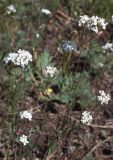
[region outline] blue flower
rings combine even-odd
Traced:
[[[69,53],[76,52],[77,51],[77,47],[75,43],[71,41],[67,40],[69,41],[65,40],[63,41],[62,41],[58,48],[61,53]]]

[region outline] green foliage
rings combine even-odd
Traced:
[[[80,79],[77,79],[78,81],[76,92],[76,99],[78,99],[77,102],[79,103],[82,108],[84,108],[90,106],[90,105],[95,99],[95,98],[92,94],[90,86],[90,82],[88,73],[87,72],[83,72],[85,73],[82,73],[82,76],[79,72],[78,74],[78,78]]]
[[[86,63],[89,65],[89,69],[88,67],[89,72],[95,74],[97,76],[101,76],[105,70],[109,69],[113,67],[113,62],[112,60],[113,56],[110,52],[108,56],[107,53],[104,52],[102,48],[102,45],[100,44],[96,41],[92,40],[89,45],[88,49],[83,49],[81,53],[81,58],[85,58]]]
[[[69,76],[65,75],[64,77],[60,77],[60,78],[55,80],[58,82],[54,84],[57,84],[59,87],[60,91],[61,92],[54,96],[53,98],[55,98],[57,100],[61,101],[63,103],[71,104],[75,103],[73,104],[79,103],[81,107],[85,107],[89,106],[89,105],[92,101],[93,100],[89,82],[87,73],[77,73],[74,75],[70,74]]]
[[[48,8],[53,11],[56,9],[57,9],[57,8],[59,5],[61,0],[51,0],[53,1],[49,0],[46,0],[42,2],[43,6],[45,6],[45,8],[47,8],[48,10]]]
[[[5,78],[6,82],[4,83],[8,82],[7,88],[6,88],[8,92],[6,98],[5,97],[7,107],[6,108],[6,112],[11,113],[16,112],[16,106],[19,101],[23,99],[25,92],[25,91],[32,83],[30,79],[30,77],[31,67],[25,68],[23,71],[23,69],[19,67],[15,67],[11,65],[7,64],[8,65],[5,70],[5,67],[4,70],[6,73]],[[4,76],[3,77],[4,79]]]
[[[41,53],[41,54],[38,58],[37,64],[36,64],[38,68],[39,71],[43,72],[46,67],[47,66],[51,64],[52,57],[49,53],[45,51],[46,52]]]
[[[91,6],[92,5],[93,6],[91,11],[91,9],[90,8],[91,14],[95,14],[94,13],[102,17],[104,17],[110,19],[111,19],[112,12],[113,0],[106,0],[108,1],[98,0],[100,1],[96,0],[97,1],[92,0]]]
[[[38,60],[36,62],[36,66],[34,70],[34,72],[37,76],[37,78],[41,80],[40,87],[44,91],[48,85],[52,83],[53,77],[52,79],[44,76],[44,71],[46,67],[47,66],[52,65],[52,56],[47,52],[45,51],[38,56]]]
[[[54,64],[52,61],[52,56],[47,52],[45,51],[41,53],[38,57],[37,61],[35,62],[36,64],[34,68],[34,74],[36,74],[36,80],[37,78],[40,82],[38,88],[39,91],[43,92],[49,87],[53,84],[55,83],[53,82],[57,79],[58,75],[56,75],[53,77],[46,77],[44,74],[44,72],[47,66],[53,66]],[[43,99],[48,99],[45,97],[43,97]]]
[[[38,77],[40,78],[41,82],[39,86],[40,89],[43,93],[48,87],[56,86],[59,88],[59,92],[57,94],[53,93],[50,97],[47,97],[47,95],[43,96],[42,99],[54,100],[60,101],[60,102],[68,104],[79,103],[81,107],[85,107],[89,106],[92,100],[95,100],[91,97],[93,97],[91,93],[89,79],[88,73],[84,72],[85,73],[75,73],[65,74],[61,72],[59,72],[59,74],[53,78],[49,78],[49,80],[47,77],[43,77],[43,72],[46,66],[50,65],[52,61],[52,57],[47,52],[43,52],[38,58],[37,64],[37,68],[36,72],[38,73]]]
[[[49,146],[48,151],[48,155],[51,155],[55,150],[57,146],[57,143],[53,143]]]
[[[84,160],[95,160],[94,156],[91,154],[89,154],[85,156]]]
[[[75,2],[72,1],[72,4],[70,1],[71,5],[71,9],[73,13],[76,16],[87,14],[88,15],[98,15],[98,16],[106,18],[110,20],[111,18],[112,12],[113,0],[89,0],[85,1],[87,0],[75,0]]]

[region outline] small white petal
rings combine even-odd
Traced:
[[[41,12],[47,15],[50,15],[51,13],[51,11],[47,9],[42,9]]]
[[[113,44],[111,43],[107,43],[103,46],[102,47],[104,51],[106,50],[110,50],[113,51]]]

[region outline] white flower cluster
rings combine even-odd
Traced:
[[[86,111],[85,110],[82,114],[81,122],[87,125],[91,125],[90,124],[93,118],[90,112]]]
[[[107,94],[102,90],[99,91],[100,95],[101,96],[97,96],[98,100],[100,101],[102,105],[104,104],[108,104],[108,103],[110,99],[110,94]]]
[[[105,50],[108,50],[113,51],[113,44],[111,43],[107,43],[103,46],[102,47],[105,53]]]
[[[18,53],[9,53],[7,57],[4,58],[4,60],[6,64],[11,61],[16,65],[18,65],[24,68],[27,64],[28,66],[28,63],[32,61],[32,55],[27,51],[19,49],[17,52]]]
[[[58,71],[56,67],[51,66],[47,66],[44,71],[44,74],[46,77],[51,76],[49,77],[54,77],[55,74],[59,72]]]
[[[21,119],[25,119],[23,118],[29,119],[30,122],[32,119],[32,113],[27,111],[23,111],[25,112],[21,112],[20,115]]]
[[[20,137],[20,142],[22,142],[25,147],[26,145],[27,144],[30,142],[27,140],[27,136],[23,135]]]
[[[9,14],[14,13],[16,12],[16,10],[15,6],[11,4],[11,6],[10,4],[7,8],[7,14],[11,15]]]
[[[51,13],[51,11],[47,9],[44,9],[44,8],[40,11],[43,13],[47,15],[50,15]]]
[[[95,16],[90,17],[87,15],[82,15],[84,16],[80,16],[80,18],[78,22],[79,27],[80,26],[83,26],[89,29],[90,30],[95,31],[93,32],[98,33],[99,29],[99,27],[100,27],[105,30],[106,29],[106,25],[108,24],[105,20],[104,18],[99,18],[101,17]]]

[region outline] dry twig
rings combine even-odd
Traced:
[[[90,151],[91,152],[87,153],[83,159],[84,160],[85,160],[85,157],[92,154],[95,150],[108,141],[111,141],[109,140],[113,139],[113,136],[106,138],[105,140],[100,142],[93,147]]]

